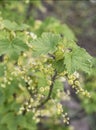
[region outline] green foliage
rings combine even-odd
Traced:
[[[55,56],[56,59],[57,60],[61,60],[60,62],[62,65],[62,60],[60,59],[64,59],[64,61],[63,61],[65,65],[66,70],[71,74],[75,72],[76,71],[80,71],[78,70],[84,71],[88,73],[90,73],[92,66],[92,58],[86,51],[86,50],[79,47],[74,43],[73,44],[73,45],[67,43],[71,42],[71,39],[70,42],[67,38],[65,39],[63,40],[65,41],[61,41],[62,37],[61,39],[60,36],[55,34],[47,33],[43,33],[45,34],[42,34],[41,38],[37,39],[36,40],[32,42],[33,48],[35,52],[35,54],[39,55],[48,54],[48,53],[53,55]],[[60,42],[61,50],[59,49],[60,47],[56,50],[57,46]],[[59,61],[55,63],[58,66]],[[55,50],[56,51],[55,55],[54,54]],[[68,41],[65,40],[67,39]],[[82,56],[83,54],[83,58]],[[59,69],[61,69],[60,67]]]
[[[90,97],[88,92],[85,92],[80,85],[78,80],[78,76],[74,74],[79,71],[84,72],[90,74],[93,72],[93,68],[95,68],[95,60],[87,53],[85,49],[80,48],[76,43],[76,38],[74,34],[67,25],[61,24],[58,20],[51,18],[46,19],[44,22],[39,21],[34,21],[34,25],[33,22],[31,27],[25,24],[18,24],[9,20],[5,20],[0,17],[0,55],[1,59],[0,64],[0,129],[7,130],[36,130],[39,122],[44,123],[46,117],[46,126],[50,124],[49,130],[54,129],[63,130],[61,129],[67,130],[71,129],[66,127],[65,128],[65,124],[69,124],[69,119],[64,111],[61,103],[60,102],[62,98],[60,95],[66,96],[64,93],[64,88],[63,84],[62,77],[70,83],[75,88],[77,92],[88,98]],[[1,9],[4,4],[7,6],[6,7],[5,10],[9,10],[9,5],[6,5],[5,1],[1,1]],[[36,6],[40,5],[40,1],[37,2],[29,1]],[[51,124],[52,120],[54,120],[54,124]],[[15,1],[18,6],[18,1]],[[9,3],[12,4],[11,0]],[[8,18],[7,16],[4,17]]]
[[[36,55],[46,54],[54,52],[56,48],[56,46],[58,43],[59,41],[60,43],[60,36],[56,34],[48,33],[43,33],[41,37],[37,39],[32,41],[33,48],[35,51]]]
[[[92,57],[83,49],[77,46],[75,42],[73,42],[66,37],[61,37],[59,33],[52,33],[51,31],[44,33],[40,36],[36,38],[34,34],[26,32],[26,27],[22,29],[22,25],[18,27],[16,23],[11,23],[11,21],[8,21],[8,25],[10,23],[9,27],[4,19],[3,22],[3,29],[1,26],[1,32],[0,34],[4,33],[3,37],[0,38],[0,55],[4,58],[0,65],[1,72],[0,70],[1,79],[0,77],[1,87],[0,96],[2,99],[0,103],[3,107],[0,107],[1,120],[0,118],[1,128],[12,130],[22,129],[32,130],[36,128],[36,122],[40,121],[39,116],[43,116],[40,113],[51,118],[59,118],[63,116],[63,110],[62,106],[58,103],[57,108],[55,103],[60,101],[60,95],[63,91],[63,84],[61,80],[60,82],[60,77],[64,76],[66,79],[70,80],[69,76],[75,72],[79,70],[89,73],[92,66]],[[56,110],[50,116],[50,112],[56,106]],[[29,118],[26,114],[30,113],[30,122],[26,119]],[[44,105],[46,106],[44,110],[40,108]],[[49,108],[48,102],[53,108]],[[67,117],[64,122],[68,123]],[[54,106],[52,103],[54,99]],[[47,116],[45,113],[49,113]],[[52,96],[52,102],[51,99],[51,94]],[[32,120],[32,116],[33,118],[35,120]],[[89,94],[84,93],[87,95]],[[83,58],[82,56],[83,53]],[[37,110],[38,107],[38,112]]]
[[[2,128],[4,124],[6,127],[6,129],[11,130],[16,130],[21,128],[24,129],[29,129],[27,130],[34,129],[35,130],[36,129],[36,125],[35,124],[33,120],[32,122],[32,115],[30,114],[31,115],[27,114],[25,117],[21,115],[19,116],[14,115],[14,113],[12,112],[10,112],[4,116],[3,117],[0,124],[2,125]]]
[[[12,22],[8,20],[4,20],[2,21],[3,27],[4,28],[7,30],[12,31],[22,31],[27,29],[28,27],[28,25],[24,24],[22,24],[20,25],[15,22]]]
[[[43,31],[44,32],[50,32],[48,31],[56,33],[58,34],[58,33],[64,36],[69,40],[76,40],[76,38],[74,34],[66,24],[62,24],[62,27],[60,21],[56,19],[51,17],[52,18],[48,18],[43,22],[39,25],[39,27],[36,32],[37,32],[38,35],[41,35]]]
[[[64,63],[66,64],[66,68],[69,73],[73,73],[74,71],[79,70],[86,72],[90,74],[91,68],[92,66],[91,62],[92,64],[92,58],[85,50],[78,47],[73,50],[71,51],[73,52],[70,52],[66,54],[65,53],[65,58]]]
[[[4,54],[7,54],[10,58],[15,59],[17,59],[20,53],[24,51],[28,50],[28,46],[21,40],[16,38],[14,40],[10,41],[6,39],[7,40],[4,39],[0,40],[0,56]]]

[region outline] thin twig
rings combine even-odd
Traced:
[[[55,70],[54,74],[51,80],[52,82],[50,86],[49,94],[48,95],[46,99],[42,102],[41,103],[41,104],[36,107],[39,108],[46,104],[51,98],[51,96],[54,84],[57,74],[57,71]]]

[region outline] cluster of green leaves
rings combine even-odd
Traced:
[[[75,39],[74,35],[70,29],[66,25],[62,25],[54,19],[53,29],[52,30],[51,22],[47,23],[46,21],[50,21],[53,19],[47,19],[43,24],[42,21],[36,30],[34,24],[33,30],[36,34],[29,32],[27,25],[23,24],[20,25],[14,22],[8,21],[10,20],[5,20],[1,19],[0,24],[0,55],[2,59],[0,63],[0,98],[3,100],[0,100],[0,128],[8,130],[31,130],[36,129],[36,122],[38,122],[38,118],[36,115],[36,110],[38,114],[43,112],[43,116],[46,116],[46,112],[51,113],[51,116],[50,118],[57,119],[61,117],[64,113],[62,111],[62,107],[55,108],[53,102],[57,103],[61,100],[60,96],[58,99],[58,90],[63,93],[63,85],[60,79],[63,76],[69,76],[76,71],[81,71],[85,72],[90,73],[92,67],[93,59],[85,50],[81,48],[75,43]],[[49,26],[48,30],[44,31],[44,26],[48,27]],[[44,106],[44,110],[40,109]],[[34,35],[37,35],[37,37],[34,38]],[[52,109],[57,109],[54,112]],[[69,38],[69,34],[70,35],[72,39]],[[33,100],[32,104],[29,103]],[[65,36],[61,36],[61,32],[63,35]],[[53,106],[50,109],[49,106]],[[35,108],[35,113],[33,112]],[[53,73],[56,72],[56,75]],[[53,115],[51,112],[53,111]],[[47,101],[50,100],[50,102]]]
[[[96,61],[87,53],[85,49],[79,47],[76,43],[77,40],[74,34],[66,24],[61,24],[59,20],[52,18],[48,18],[43,21],[37,20],[33,20],[32,16],[31,19],[27,19],[27,13],[31,12],[30,17],[32,14],[36,15],[36,10],[31,10],[28,12],[31,4],[33,9],[38,8],[42,11],[44,11],[43,7],[40,0],[36,1],[32,0],[20,1],[16,0],[12,1],[0,0],[0,15],[2,15],[4,19],[0,18],[0,129],[7,130],[35,130],[39,127],[38,122],[43,123],[43,129],[47,129],[49,130],[53,129],[62,130],[68,130],[72,128],[66,126],[64,123],[68,123],[66,117],[62,123],[62,116],[64,113],[60,104],[57,106],[60,108],[56,108],[57,104],[60,102],[62,97],[65,96],[63,90],[63,84],[61,78],[63,77],[70,79],[70,83],[73,83],[74,79],[73,73],[76,71],[82,71],[91,75],[87,77],[85,80],[84,89],[90,91],[92,98],[83,98],[83,96],[79,96],[82,100],[82,105],[86,112],[91,113],[96,112],[95,101],[96,103],[95,88],[96,90],[95,84],[96,78]],[[54,75],[54,71],[57,71],[57,74],[51,94],[50,98],[48,100],[49,88],[53,85],[52,78]],[[43,107],[34,110],[33,107],[30,111],[27,107],[32,107],[40,105]],[[38,120],[38,116],[45,117],[43,118],[39,118],[40,120]],[[23,24],[24,22],[29,24],[30,26]],[[32,104],[28,104],[32,99]],[[44,105],[44,100],[46,102]],[[46,118],[46,123],[44,122]],[[17,24],[16,22],[21,23]],[[66,110],[64,107],[64,111]]]
[[[21,52],[21,51],[25,51],[29,49],[28,48],[26,44],[25,45],[23,37],[19,35],[20,36],[15,37],[16,33],[24,31],[28,26],[24,24],[20,25],[19,25],[14,22],[10,22],[9,20],[4,20],[2,21],[1,19],[1,30],[3,31],[0,31],[0,47],[1,45],[0,50],[0,56],[4,55],[2,54],[7,54],[8,56],[13,58],[17,58]],[[6,36],[6,40],[5,38]]]
[[[56,54],[56,61],[55,65],[56,67],[56,63],[63,63],[63,71],[66,67],[66,71],[67,71],[72,74],[73,72],[74,74],[74,72],[79,70],[84,71],[88,73],[90,73],[92,65],[91,62],[92,64],[92,57],[83,49],[76,45],[76,44],[73,40],[69,40],[65,37],[62,41],[62,38],[60,38],[60,35],[56,34],[47,33],[43,33],[40,38],[39,38],[32,42],[33,47],[35,51],[35,53],[38,57],[41,54],[45,55],[46,54],[51,54],[55,57]],[[56,48],[58,45],[60,49],[60,50],[58,49],[57,51]],[[56,52],[58,51],[58,53],[54,53]],[[82,56],[83,54],[83,58]],[[65,64],[65,68],[64,66]]]

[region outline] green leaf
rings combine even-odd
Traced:
[[[60,26],[62,27],[60,29],[58,26],[58,30],[60,30],[63,35],[64,33],[64,38],[65,36],[68,40],[72,40],[76,41],[76,38],[74,34],[70,28],[65,24],[64,24]]]
[[[32,41],[32,44],[35,51],[34,52],[35,55],[38,55],[51,53],[55,51],[56,47],[56,46],[60,40],[60,38],[61,40],[60,35],[55,34],[51,33],[43,33],[40,38],[37,39]]]
[[[20,53],[20,52],[28,50],[28,46],[21,40],[16,38],[17,39],[15,39],[11,41],[10,41],[6,39],[7,40],[4,39],[0,40],[0,56],[4,54],[10,55],[8,56],[12,58],[12,59],[16,59]]]
[[[22,25],[18,25],[17,31],[22,31],[28,29],[30,27],[26,24],[20,24]]]
[[[62,42],[62,43],[67,50],[73,49],[71,50],[76,49],[78,48],[78,46],[74,40],[69,39],[68,40],[65,36]]]
[[[62,58],[61,60],[55,61],[53,63],[53,67],[58,71],[56,72],[62,73],[60,72],[64,71],[65,68],[64,61]]]
[[[70,73],[74,73],[74,72],[79,70],[83,71],[87,73],[91,73],[90,72],[92,65],[92,57],[87,53],[85,49],[78,47],[76,48],[78,49],[73,49],[72,52],[68,52],[70,53],[66,52],[64,56],[65,57],[64,62],[65,65],[68,72]]]
[[[18,124],[22,129],[26,128],[28,130],[36,130],[36,124],[34,120],[32,120],[33,114],[32,116],[32,112],[29,112],[28,114],[27,112],[25,116],[21,115],[17,116],[17,120]]]
[[[0,40],[0,56],[3,54],[7,53],[7,49],[8,50],[10,46],[8,46],[9,41],[4,39],[5,40]]]
[[[22,31],[27,29],[28,27],[28,25],[24,24],[19,25],[15,22],[12,22],[8,20],[3,20],[3,22],[4,28],[8,29],[10,31]]]
[[[13,112],[9,112],[9,113],[2,115],[2,119],[0,119],[1,121],[0,120],[0,125],[3,125],[7,126],[8,130],[17,130],[17,127],[20,126],[20,128],[24,129],[25,128],[28,130],[33,130],[34,129],[35,130],[36,128],[36,124],[34,120],[32,120],[33,115],[32,112],[26,113],[26,115],[25,116],[21,115],[15,115],[15,113]]]
[[[14,48],[18,50],[19,51],[26,51],[28,48],[29,47],[25,44],[27,43],[25,43],[20,39],[16,39],[18,38],[15,39],[12,41],[13,47]]]
[[[4,115],[1,121],[1,124],[7,124],[8,129],[11,130],[17,130],[17,125],[14,113],[10,112],[11,113],[6,113],[8,114]]]
[[[30,112],[26,114],[26,123],[27,121],[26,125],[27,124],[25,128],[32,130],[38,130],[36,129],[37,125],[36,127],[36,123],[33,119],[33,116],[35,116],[31,113],[33,112]]]
[[[17,30],[15,29],[19,26],[14,22],[12,22],[8,20],[3,20],[4,27],[9,30],[12,31],[13,30]]]

